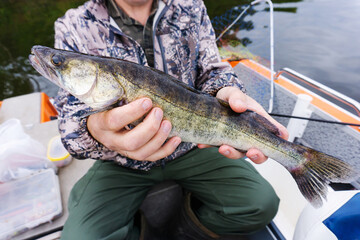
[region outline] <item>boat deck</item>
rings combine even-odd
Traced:
[[[281,200],[279,212],[273,221],[285,239],[292,239],[296,227],[297,221],[302,211],[308,204],[298,189],[296,184],[288,171],[275,161],[270,159],[262,165],[254,165],[262,175],[271,183]],[[309,121],[302,138],[305,142],[313,148],[342,159],[353,165],[360,171],[360,162],[356,160],[360,154],[360,131],[351,127],[339,125]],[[25,132],[46,146],[51,138],[58,135],[57,124],[56,120],[43,123],[40,123],[40,117],[33,113],[39,111],[38,107],[40,104],[40,93],[35,93],[11,99],[6,99],[3,103],[0,109],[0,123],[13,117],[20,118],[25,128]],[[61,229],[68,215],[67,208],[67,200],[71,189],[77,180],[86,173],[89,167],[93,164],[93,160],[72,161],[68,166],[59,169],[58,176],[59,177],[63,208],[63,215],[51,222],[42,225],[15,237],[12,239],[33,239]],[[248,93],[266,109],[268,110],[270,94],[270,82],[268,78],[255,69],[250,68],[248,64],[241,62],[233,68],[245,85]],[[273,113],[291,115],[297,99],[297,95],[279,84],[275,84],[274,101]],[[312,112],[311,118],[330,120],[334,121],[338,119],[328,114],[327,110],[311,104],[309,108]],[[290,119],[280,117],[274,117],[286,127]],[[267,233],[267,239],[284,239],[280,237],[273,238],[271,234]],[[57,235],[44,239],[56,239],[59,234]],[[360,118],[349,115],[360,122]],[[265,239],[264,236],[257,238],[250,239]],[[309,94],[319,98],[311,92]],[[348,114],[345,110],[343,114]],[[323,100],[328,104],[327,100]]]

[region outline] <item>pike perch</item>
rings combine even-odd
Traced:
[[[220,146],[224,143],[244,152],[253,147],[261,150],[264,154],[282,164],[293,176],[301,192],[307,200],[317,207],[322,206],[322,198],[326,198],[327,186],[330,182],[351,182],[357,177],[357,173],[348,163],[313,149],[289,142],[277,136],[279,130],[266,119],[254,112],[249,111],[238,113],[232,111],[227,103],[214,97],[191,88],[173,77],[155,69],[150,68],[134,63],[117,59],[88,55],[40,46],[34,46],[29,57],[32,66],[43,76],[63,88],[95,110],[108,109],[120,100],[130,102],[142,97],[149,97],[155,106],[162,108],[166,119],[170,120],[173,126],[170,136],[180,136],[182,141]]]

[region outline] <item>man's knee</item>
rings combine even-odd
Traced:
[[[279,203],[279,199],[275,193],[271,194],[265,194],[264,197],[258,198],[248,204],[249,211],[246,215],[238,214],[236,217],[240,223],[241,231],[249,233],[254,232],[264,228],[268,224],[270,223],[275,216],[278,210]]]
[[[221,235],[224,234],[243,234],[255,232],[264,228],[275,216],[277,212],[279,204],[279,199],[271,186],[261,189],[261,194],[254,194],[253,196],[249,195],[246,205],[243,200],[242,203],[235,206],[223,206],[223,211],[217,211],[211,213],[209,209],[203,211],[199,210],[204,214],[200,214],[201,222],[203,222],[205,226],[212,230],[216,233]]]
[[[257,194],[256,197],[252,197],[249,201],[248,208],[248,212],[244,214],[239,213],[236,217],[241,224],[242,231],[247,232],[254,232],[263,228],[272,221],[276,214],[278,210],[279,203],[279,199],[272,187],[271,188],[270,184],[265,187],[265,186],[261,189],[260,194]]]

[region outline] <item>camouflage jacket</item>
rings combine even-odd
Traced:
[[[236,86],[243,89],[243,84],[236,76],[229,64],[221,62],[216,44],[214,31],[202,0],[160,0],[158,10],[154,19],[153,30],[155,68],[163,71],[181,80],[190,86],[213,95],[221,88],[227,86]],[[112,18],[108,14],[104,0],[92,0],[77,8],[68,10],[65,15],[55,22],[55,48],[76,51],[88,54],[114,57],[139,63],[143,65],[147,65],[145,54],[140,45],[121,31]],[[59,115],[59,129],[64,145],[73,157],[80,159],[88,158],[113,161],[123,166],[135,169],[146,170],[164,163],[182,155],[196,146],[192,143],[181,143],[172,155],[156,162],[138,161],[126,158],[107,148],[92,137],[87,128],[87,118],[77,118],[92,109],[64,90],[60,90],[55,102]]]

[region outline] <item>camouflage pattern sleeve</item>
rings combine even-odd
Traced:
[[[60,89],[55,100],[55,106],[59,114],[58,119],[58,123],[59,131],[62,137],[63,144],[72,156],[78,159],[82,159],[91,158],[105,160],[113,160],[117,153],[108,149],[92,137],[87,128],[87,118],[82,118],[80,117],[92,110],[75,97],[64,90]],[[74,32],[68,30],[66,24],[63,23],[62,19],[55,22],[55,48],[73,51],[77,51],[77,47],[75,41],[76,37],[72,35]]]
[[[216,95],[217,91],[224,87],[230,86],[234,86],[240,88],[244,93],[245,91],[244,85],[241,80],[237,77],[229,63],[225,62],[221,62],[219,52],[216,44],[215,37],[215,33],[212,26],[210,19],[207,13],[206,8],[203,2],[204,1],[200,1],[202,16],[200,29],[199,36],[199,49],[198,64],[199,74],[196,83],[196,88],[202,91],[210,94],[214,96]]]

